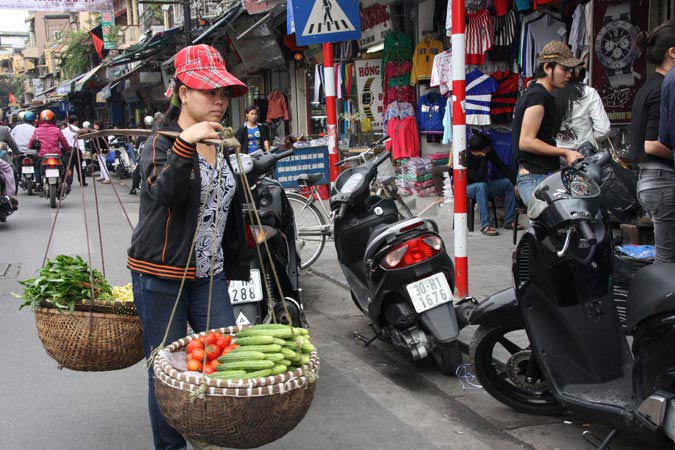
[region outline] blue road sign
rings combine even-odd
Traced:
[[[359,39],[361,35],[359,8],[359,0],[289,0],[287,4],[287,13],[288,17],[287,24],[289,34],[296,32],[296,41],[298,45],[306,45],[354,40]]]

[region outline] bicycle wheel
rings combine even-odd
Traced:
[[[301,269],[306,269],[312,265],[319,257],[324,247],[327,237],[328,232],[326,226],[327,220],[318,208],[314,205],[308,203],[307,198],[299,194],[293,193],[287,193],[288,199],[293,209],[297,235],[298,250],[301,260]]]

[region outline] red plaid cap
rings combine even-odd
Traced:
[[[241,81],[229,73],[226,69],[224,61],[222,57],[218,51],[212,47],[204,44],[184,47],[178,52],[174,61],[175,75],[179,80],[189,88],[199,90],[207,90],[225,87],[229,87],[232,93],[232,97],[237,97],[245,95],[248,91],[248,87]]]

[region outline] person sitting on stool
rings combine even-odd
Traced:
[[[469,140],[468,151],[466,155],[467,181],[467,197],[476,201],[480,215],[481,227],[481,233],[490,236],[495,236],[499,235],[498,231],[491,225],[489,216],[488,199],[503,196],[505,203],[505,229],[511,229],[515,226],[522,229],[518,224],[514,224],[516,201],[514,189],[515,175],[514,171],[503,162],[492,148],[490,137],[483,133],[478,132],[473,134]],[[509,178],[487,181],[488,169],[488,162],[492,162],[494,166]]]

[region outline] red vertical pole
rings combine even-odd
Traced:
[[[456,293],[459,297],[466,297],[468,293],[468,268],[467,203],[466,190],[467,186],[466,173],[466,168],[460,164],[460,153],[466,151],[466,125],[465,102],[466,94],[465,71],[466,44],[465,33],[465,5],[464,0],[452,0],[452,84],[453,106],[452,114],[453,124],[453,167],[454,189],[454,242]]]
[[[333,58],[333,43],[322,43],[323,52],[324,74],[324,83],[326,102],[327,126],[328,147],[330,171],[330,182],[335,181],[339,172],[338,168],[334,166],[339,160],[337,141],[337,112],[336,95],[335,76]]]

